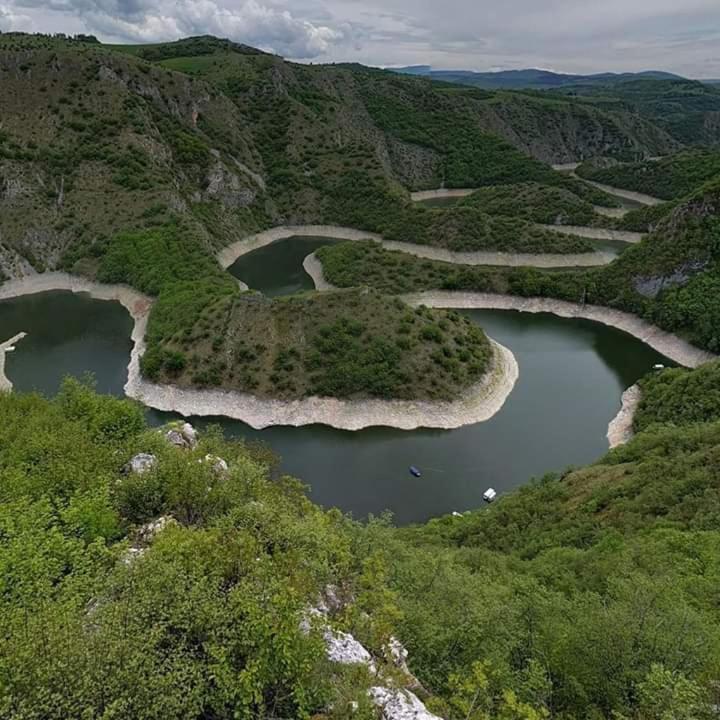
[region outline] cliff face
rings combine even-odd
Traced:
[[[61,267],[92,272],[94,260],[117,232],[177,221],[192,227],[209,249],[222,246],[242,235],[276,223],[337,222],[371,227],[388,202],[407,202],[407,189],[436,187],[444,183],[477,185],[532,180],[549,171],[538,163],[578,160],[591,155],[662,154],[673,148],[673,141],[655,126],[629,115],[600,111],[575,102],[463,88],[361,68],[295,65],[270,55],[207,38],[142,48],[117,49],[37,36],[0,35],[0,270],[5,277]]]
[[[252,203],[260,191],[262,164],[236,105],[203,82],[138,62],[114,53],[50,41],[23,44],[19,39],[4,38],[0,46],[0,104],[3,108],[0,129],[0,268],[9,277],[57,267],[67,254],[90,254],[117,231],[145,226],[177,215],[196,226],[200,235],[210,240],[210,234],[196,218],[198,209],[210,204],[220,235],[227,216]]]

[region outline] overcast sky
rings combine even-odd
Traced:
[[[485,70],[537,67],[563,72],[632,71],[647,69],[666,70],[693,77],[720,77],[720,0],[291,0],[91,0],[0,0],[0,30],[17,30],[96,34],[101,40],[111,42],[149,42],[208,33],[250,44],[294,59],[317,62],[356,61],[372,65],[427,64],[437,68]]]

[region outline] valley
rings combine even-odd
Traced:
[[[204,35],[154,44],[110,45],[91,37],[3,32],[0,36],[0,538],[0,716],[21,720],[136,717],[348,720],[571,720],[709,720],[716,715],[720,625],[716,604],[720,549],[720,153],[713,121],[717,90],[669,74],[567,76],[508,74],[505,81],[554,87],[478,87],[489,79],[473,73],[434,78],[351,64],[296,63],[240,43]]]

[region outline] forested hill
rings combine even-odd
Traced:
[[[198,38],[152,46],[108,46],[75,40],[5,33],[0,36],[0,101],[3,111],[0,146],[0,267],[6,277],[59,266],[90,273],[115,233],[181,220],[207,248],[219,247],[245,233],[284,222],[336,222],[375,231],[408,200],[407,190],[449,186],[483,186],[500,182],[533,181],[566,186],[571,181],[552,172],[544,162],[573,161],[600,154],[622,158],[665,154],[678,146],[665,132],[631,113],[593,108],[570,99],[548,99],[462,87],[360,67],[297,65],[248,47],[212,38]],[[588,188],[577,185],[577,193],[588,195]]]

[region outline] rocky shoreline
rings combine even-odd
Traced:
[[[647,206],[655,206],[663,203],[663,200],[644,194],[607,185],[582,178],[579,178],[584,182],[608,194]]]
[[[643,233],[610,229],[597,227],[578,226],[566,225],[543,225],[539,227],[562,234],[573,235],[590,239],[600,240],[619,241],[631,244],[638,244],[645,236]]]
[[[507,295],[484,293],[445,291],[429,291],[404,295],[402,299],[412,305],[424,304],[431,307],[444,308],[517,310],[521,312],[540,313],[549,313],[565,318],[581,318],[597,322],[623,331],[635,337],[676,363],[686,367],[693,368],[715,359],[715,355],[694,346],[674,335],[664,331],[632,314],[606,307],[580,304],[546,298],[525,298]]]
[[[633,426],[634,415],[638,408],[642,397],[640,388],[638,384],[634,384],[627,389],[623,394],[621,400],[621,407],[618,413],[609,424],[607,435],[610,449],[623,445],[630,441],[634,435]]]
[[[421,202],[429,200],[458,198],[467,197],[477,190],[474,188],[460,188],[450,189],[440,188],[438,189],[412,192],[410,195],[412,202]]]
[[[519,372],[514,356],[508,349],[491,340],[494,352],[492,363],[483,381],[465,391],[463,398],[449,402],[390,400],[344,400],[314,397],[289,402],[259,398],[250,394],[233,391],[188,389],[151,383],[141,377],[140,360],[146,348],[145,335],[152,299],[126,286],[101,284],[63,273],[45,273],[7,282],[0,286],[0,300],[49,291],[70,291],[76,293],[87,293],[93,298],[120,302],[128,311],[134,322],[131,337],[133,344],[124,391],[126,395],[158,410],[176,412],[185,416],[220,415],[245,422],[256,429],[277,425],[299,426],[313,424],[325,424],[339,429],[356,430],[372,426],[386,426],[409,430],[421,428],[451,429],[488,420],[499,411],[515,385]]]
[[[0,392],[10,392],[14,386],[5,373],[5,366],[6,354],[14,349],[15,344],[26,337],[26,333],[21,332],[1,343],[0,344]]]
[[[217,256],[218,261],[225,270],[239,258],[251,252],[281,240],[296,236],[325,237],[351,241],[372,240],[381,244],[384,249],[404,252],[421,258],[463,265],[489,265],[515,267],[557,268],[562,267],[591,267],[609,264],[616,258],[614,253],[600,251],[568,254],[554,253],[535,254],[481,251],[465,252],[458,252],[436,247],[396,241],[387,241],[377,234],[339,226],[306,225],[302,226],[280,226],[245,238],[230,245],[219,252]]]
[[[515,385],[519,372],[514,356],[507,348],[491,340],[494,351],[493,361],[483,381],[466,390],[462,399],[448,402],[401,400],[342,400],[334,398],[311,397],[292,401],[259,398],[250,394],[233,391],[188,389],[167,385],[157,385],[143,380],[135,373],[129,381],[128,395],[158,410],[176,412],[184,416],[201,415],[220,415],[242,421],[256,429],[279,425],[298,426],[321,424],[344,430],[358,430],[369,427],[384,426],[407,430],[422,428],[451,429],[488,420],[499,411]]]

